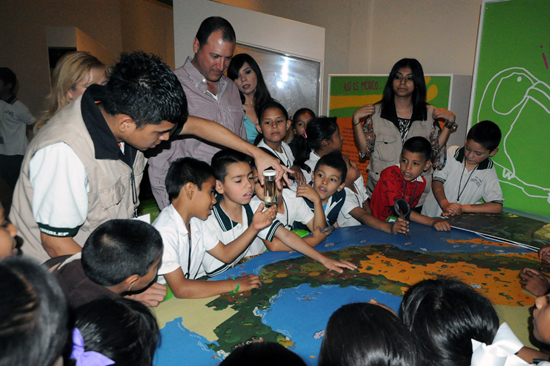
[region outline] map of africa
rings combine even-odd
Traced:
[[[331,314],[342,305],[353,302],[364,302],[373,298],[397,311],[403,294],[409,286],[423,279],[441,275],[458,277],[491,299],[500,315],[504,316],[514,331],[518,332],[508,318],[523,319],[515,327],[525,332],[527,328],[527,307],[532,306],[534,297],[522,290],[517,279],[517,272],[524,267],[540,267],[536,253],[527,249],[484,239],[476,234],[455,229],[449,233],[438,232],[429,227],[411,224],[412,239],[408,240],[403,236],[392,236],[363,226],[338,229],[316,248],[331,258],[351,261],[358,266],[358,270],[341,273],[330,272],[322,265],[296,252],[266,253],[220,275],[215,280],[224,279],[253,273],[261,276],[262,288],[245,293],[232,295],[227,294],[203,300],[182,300],[171,298],[154,310],[161,328],[162,343],[155,357],[154,365],[218,365],[234,347],[253,341],[271,341],[280,343],[297,353],[310,365],[316,365],[325,326]]]

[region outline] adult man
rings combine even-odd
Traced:
[[[241,99],[235,83],[223,75],[228,67],[234,52],[236,39],[234,30],[228,21],[220,17],[211,17],[204,20],[200,26],[193,43],[194,57],[187,59],[184,65],[176,70],[175,72],[185,91],[188,101],[190,114],[217,122],[246,140],[246,134],[243,121],[244,116]],[[193,138],[187,138],[169,142],[169,148],[164,144],[159,146],[167,148],[149,159],[149,173],[153,193],[161,210],[169,204],[164,181],[171,162],[183,156],[192,157],[210,163],[212,156],[220,149],[215,145]]]
[[[113,66],[107,86],[93,85],[82,95],[53,117],[31,142],[24,157],[21,175],[15,190],[10,219],[19,229],[19,235],[25,240],[22,249],[23,253],[41,261],[58,256],[78,253],[92,231],[108,219],[126,219],[137,215],[139,187],[146,161],[141,151],[155,146],[169,138],[169,134],[179,126],[181,134],[194,135],[237,149],[256,158],[259,166],[268,167],[275,162],[276,168],[283,172],[274,159],[268,161],[259,149],[249,144],[243,144],[241,139],[217,123],[188,116],[186,98],[180,83],[168,66],[157,57],[138,52],[130,54],[122,54],[120,61]]]

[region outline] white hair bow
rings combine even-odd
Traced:
[[[471,361],[471,366],[505,366],[528,365],[525,361],[515,355],[523,346],[522,342],[518,339],[510,328],[507,323],[503,323],[499,328],[491,346],[472,339],[472,345],[473,353]]]

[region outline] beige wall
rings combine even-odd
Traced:
[[[421,62],[426,73],[438,73],[473,74],[473,69],[481,0],[278,0],[215,0],[222,3],[257,11],[319,26],[326,28],[325,77],[325,102],[328,83],[328,74],[363,73],[374,73],[387,74],[395,62],[404,57],[415,57]]]
[[[172,68],[174,63],[173,48],[173,28],[171,8],[150,0],[100,0],[96,1],[82,0],[2,0],[0,7],[0,66],[10,67],[17,74],[19,81],[18,97],[36,116],[44,108],[43,101],[49,90],[49,66],[45,26],[63,26],[76,27],[111,54],[117,55],[122,51],[142,50],[159,54]]]

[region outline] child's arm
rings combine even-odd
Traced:
[[[302,172],[301,168],[297,165],[293,165],[291,168],[292,173],[294,178],[298,185],[307,184],[306,179]]]
[[[414,211],[411,211],[411,213],[410,217],[411,221],[430,226],[434,227],[437,231],[449,231],[451,230],[451,226],[447,221],[440,219],[436,219],[425,216],[418,213]]]
[[[487,202],[485,203],[469,205],[462,205],[462,212],[465,213],[501,213],[502,211],[503,206],[501,203],[491,202]]]
[[[126,295],[123,297],[128,298],[133,300],[138,301],[149,307],[156,307],[159,303],[163,301],[166,296],[167,292],[166,286],[155,282],[154,281],[151,285],[144,290],[137,293]]]
[[[314,218],[306,225],[311,232],[314,232],[316,228],[321,228],[321,229],[326,227],[326,220],[325,215],[320,197],[313,187],[307,184],[308,185],[302,185],[298,187],[296,194],[297,197],[302,197],[311,201],[314,205]]]
[[[186,279],[180,266],[172,272],[164,275],[165,280],[176,297],[182,299],[205,298],[235,291],[240,292],[248,291],[261,286],[261,282],[258,275],[250,275],[239,277],[234,280],[208,281]]]
[[[354,264],[346,261],[339,261],[331,259],[323,255],[308,245],[298,236],[294,233],[289,231],[282,226],[279,226],[274,235],[281,240],[285,244],[291,248],[319,262],[329,269],[343,274],[342,268],[347,268],[353,270],[357,268]]]
[[[367,211],[359,207],[356,207],[350,211],[350,215],[362,224],[390,234],[395,235],[400,233],[403,234],[409,230],[408,226],[410,226],[408,222],[400,218],[393,223],[388,223],[381,220],[367,213]]]
[[[226,245],[220,242],[213,248],[207,252],[224,263],[230,263],[240,254],[241,254],[252,241],[260,230],[270,225],[276,216],[276,206],[273,206],[262,213],[265,204],[261,203],[254,215],[250,226],[240,236],[230,243]]]
[[[321,234],[320,228],[317,227],[313,232],[311,236],[304,238],[300,238],[305,242],[312,247],[316,246],[325,240],[327,236],[329,236],[332,232],[332,230]],[[267,248],[271,251],[289,251],[294,250],[286,245],[279,239],[275,236],[272,241],[263,240],[263,241]]]
[[[434,180],[432,183],[432,189],[434,196],[442,210],[443,211],[442,216],[449,216],[460,215],[463,211],[463,206],[458,203],[450,203],[447,199],[444,190],[444,184],[440,181]]]

